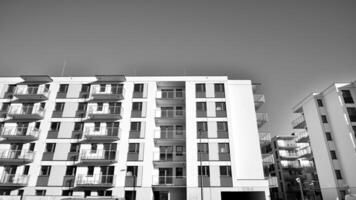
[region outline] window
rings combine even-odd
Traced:
[[[132,109],[134,111],[142,111],[142,102],[133,102]]]
[[[87,103],[79,103],[78,106],[77,110],[80,111],[85,111],[87,106]]]
[[[95,153],[97,150],[97,144],[93,143],[92,145],[91,143],[91,153]]]
[[[226,111],[226,107],[225,102],[217,102],[215,103],[216,107],[216,111]]]
[[[220,176],[232,176],[231,171],[231,166],[220,166]]]
[[[9,107],[10,107],[10,103],[3,103],[1,109],[1,111],[5,111],[4,112],[8,111]]]
[[[55,106],[55,110],[53,111],[58,112],[62,112],[64,108],[64,102],[59,102],[61,103],[56,103]]]
[[[228,131],[228,127],[227,122],[217,122],[217,131],[226,132]]]
[[[88,93],[90,89],[90,84],[83,84],[81,88],[81,91],[79,92],[84,93]]]
[[[330,150],[331,157],[334,161],[335,160],[337,159],[336,152],[332,150],[331,152]]]
[[[217,93],[217,92],[221,93],[225,92],[224,89],[224,84],[222,83],[217,83],[219,84],[214,84],[215,93]]]
[[[63,190],[62,192],[62,196],[72,196],[73,194],[73,190]]]
[[[24,166],[23,175],[28,175],[30,167],[29,165],[26,165]]]
[[[327,119],[328,118],[324,115],[321,116],[322,120],[322,123],[328,123]]]
[[[207,111],[206,102],[197,102],[196,104],[197,108],[197,111],[206,111],[206,109]]]
[[[184,150],[183,146],[176,146],[176,156],[183,156],[183,152]]]
[[[56,143],[47,143],[46,146],[45,152],[49,152],[47,153],[52,152],[53,153],[55,151]]]
[[[142,93],[143,92],[144,84],[134,84],[134,92],[137,93]]]
[[[230,153],[229,146],[229,144],[227,143],[220,143],[218,144],[219,148],[219,153]]]
[[[356,138],[356,126],[352,126],[355,138]]]
[[[317,99],[317,103],[319,107],[323,107],[323,103],[321,99]]]
[[[339,170],[335,170],[336,177],[338,180],[342,179],[341,171]]]
[[[35,147],[35,143],[30,143],[29,150],[30,151],[34,151]]]
[[[134,131],[137,132],[135,131],[139,132],[141,129],[141,122],[131,122],[130,129],[130,131]]]
[[[208,143],[198,143],[198,153],[207,153],[205,154],[209,153],[209,150]]]
[[[22,190],[18,190],[18,196],[23,196],[24,190],[20,189]]]
[[[197,92],[204,93],[205,93],[206,89],[205,91],[205,84],[196,84],[196,92],[199,93]]]
[[[94,131],[100,131],[100,124],[102,123],[98,122],[94,122]]]
[[[8,85],[7,91],[5,92],[9,93],[13,93],[15,89],[16,85]]]
[[[60,122],[51,122],[50,129],[50,131],[58,131],[60,127]]]
[[[91,191],[89,190],[85,190],[84,193],[84,197],[91,196]]]
[[[74,127],[74,131],[82,131],[84,126],[84,123],[82,122],[75,122]]]
[[[62,93],[67,93],[68,89],[68,84],[60,84],[59,89],[59,91],[57,92]]]
[[[106,86],[105,84],[100,84],[100,92],[105,92]]]
[[[348,90],[341,90],[344,101],[346,104],[352,104],[354,103],[351,92]]]
[[[198,134],[200,132],[207,132],[208,131],[208,127],[207,122],[197,122],[197,130]]]
[[[51,166],[41,166],[40,176],[49,176],[51,171]]]
[[[46,190],[35,190],[35,195],[38,196],[45,196],[46,194]]]
[[[67,166],[66,169],[66,174],[64,175],[69,176],[75,176],[77,167],[75,166]]]
[[[349,115],[349,118],[351,122],[356,122],[356,108],[354,107],[349,107],[348,106],[347,111]]]
[[[87,176],[88,175],[89,176],[93,176],[94,172],[94,166],[88,166]]]
[[[71,153],[78,153],[80,149],[80,144],[78,143],[71,143],[70,150]]]
[[[332,141],[332,137],[330,132],[325,132],[326,137],[327,141]]]
[[[103,103],[97,103],[97,111],[102,111],[103,109]]]
[[[129,148],[128,152],[131,153],[139,153],[139,143],[129,143]]]
[[[198,175],[201,176],[210,176],[210,171],[209,166],[198,166]]]
[[[97,191],[98,195],[99,196],[112,196],[112,191],[110,190],[99,190]]]
[[[176,135],[178,136],[182,136],[184,131],[184,129],[182,125],[176,125],[175,129],[176,127]]]
[[[176,177],[178,178],[183,177],[183,168],[179,167],[180,168],[176,168]]]
[[[136,177],[137,176],[138,166],[127,166],[126,172],[126,176],[135,176]]]

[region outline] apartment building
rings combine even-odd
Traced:
[[[155,77],[112,75],[100,75],[88,77],[52,77],[41,75],[10,77],[0,77],[0,119],[1,125],[0,140],[0,192],[2,199],[66,199],[91,198],[152,200],[189,200],[212,199],[216,200],[242,197],[246,199],[269,199],[269,186],[263,172],[258,130],[267,120],[267,114],[254,111],[264,102],[262,94],[254,94],[258,86],[247,80],[230,80],[225,76],[159,76]]]
[[[293,133],[292,135],[274,136],[266,147],[270,153],[269,159],[274,159],[274,163],[270,168],[269,174],[277,177],[277,182],[278,186],[271,194],[271,199],[281,199],[285,200],[292,199],[302,199],[319,200],[323,199],[321,194],[318,177],[314,163],[314,160],[309,141],[309,136],[307,132],[303,131],[304,132]]]
[[[300,131],[307,131],[309,134],[311,147],[313,151],[316,167],[319,178],[320,186],[323,198],[328,200],[331,199],[343,199],[346,193],[350,188],[352,193],[356,193],[356,175],[355,171],[356,167],[356,106],[355,102],[356,98],[356,93],[355,82],[349,83],[335,83],[319,93],[312,93],[302,100],[293,108],[296,118],[292,123],[294,129]]]

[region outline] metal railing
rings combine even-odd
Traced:
[[[273,164],[275,162],[273,154],[265,154],[263,157],[263,163],[268,164]]]
[[[124,87],[122,86],[115,87],[113,90],[111,85],[107,85],[105,86],[105,90],[103,91],[101,91],[101,87],[98,85],[95,86],[93,86],[92,93],[92,94],[97,95],[103,94],[104,95],[123,95],[125,90],[124,91]]]
[[[255,94],[254,96],[253,94],[254,100],[254,102],[257,103],[264,103],[265,101],[265,96],[262,94]]]
[[[119,127],[100,127],[99,130],[96,130],[95,127],[86,127],[84,130],[84,136],[89,137],[106,137],[104,136],[111,137],[119,137],[121,130]]]
[[[38,138],[39,134],[40,134],[40,130],[34,127],[4,127],[1,131],[1,133],[0,133],[2,137],[6,137],[10,136],[14,137],[19,136],[29,136],[34,138]]]
[[[113,185],[115,180],[115,175],[106,175],[98,174],[94,174],[92,175],[77,175],[75,183],[80,186],[92,186],[109,185]]]
[[[185,137],[185,130],[160,130],[158,129],[154,131],[154,138],[157,139],[163,139],[161,140],[168,139],[166,140],[173,139],[184,139]]]
[[[181,118],[185,116],[185,111],[183,110],[174,109],[168,110],[157,109],[156,112],[156,117],[161,118],[169,119],[174,118]]]
[[[271,134],[269,133],[261,132],[259,133],[260,139],[260,141],[264,143],[270,143],[271,141]]]
[[[273,176],[272,177],[268,177],[269,188],[270,187],[278,187],[278,181],[277,177]]]
[[[185,92],[183,91],[161,91],[161,94],[157,93],[157,98],[164,99],[180,99],[184,98],[185,94]]]
[[[185,162],[186,160],[186,154],[185,152],[169,151],[164,151],[162,152],[153,152],[153,161],[158,162]]]
[[[36,114],[42,117],[44,116],[45,111],[46,110],[38,105],[34,105],[36,106],[11,106],[8,113],[10,115],[34,115]]]
[[[297,145],[294,140],[278,140],[277,143],[280,148],[297,148]]]
[[[296,135],[296,137],[295,141],[297,141],[297,142],[302,140],[308,138],[309,136],[308,132],[305,130],[301,132],[298,132]]]
[[[9,174],[5,173],[1,176],[0,183],[1,184],[6,184],[21,185],[25,185],[27,184],[29,179],[29,175],[12,174]]]
[[[0,160],[27,160],[32,161],[34,158],[35,152],[26,150],[0,150]]]
[[[44,86],[45,85],[41,85],[37,87],[19,86],[17,86],[14,93],[16,95],[43,95],[47,97],[49,96],[49,89]]]
[[[161,185],[168,186],[185,186],[186,184],[186,177],[184,176],[161,176],[157,175],[152,177],[152,185],[157,185],[157,186]]]
[[[296,119],[295,118],[292,122],[293,129],[294,128],[299,127],[299,125],[302,125],[300,124],[305,123],[305,119],[303,115],[298,116]]]
[[[90,150],[82,150],[81,154],[80,156],[81,160],[96,160],[100,161],[104,160],[111,161],[116,160],[117,151],[113,150],[98,150],[94,151]]]
[[[91,106],[87,109],[89,110],[89,114],[121,114],[123,112],[123,108],[120,106],[104,106],[102,110],[98,110],[93,106]]]

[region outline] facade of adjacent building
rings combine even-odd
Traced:
[[[319,179],[322,195],[324,199],[344,199],[345,194],[350,188],[352,193],[356,193],[356,145],[356,91],[355,82],[349,83],[335,83],[319,93],[312,93],[296,105],[293,110],[297,117],[292,123],[294,129],[301,131],[306,130],[309,134],[311,147],[313,152],[316,167]]]
[[[267,120],[266,113],[256,113],[256,109],[264,102],[263,95],[254,94],[256,85],[247,80],[230,80],[225,76],[159,76],[155,77],[111,75],[101,75],[89,77],[51,77],[39,76],[0,77],[0,138],[0,189],[1,199],[41,199],[106,198],[148,200],[189,200],[212,199],[217,200],[242,197],[246,199],[269,199],[269,186],[263,172],[258,130]]]

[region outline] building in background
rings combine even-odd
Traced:
[[[343,199],[349,187],[352,193],[356,193],[356,175],[355,171],[356,167],[356,103],[356,93],[355,82],[350,83],[335,83],[319,93],[313,93],[302,100],[293,108],[296,118],[292,123],[294,129],[300,131],[305,131],[309,133],[311,147],[313,151],[315,163],[319,179],[322,194],[324,199]]]
[[[258,130],[267,120],[267,115],[255,111],[264,101],[263,96],[254,94],[257,86],[246,80],[229,80],[226,76],[174,77],[127,77],[119,75],[99,75],[90,77],[60,77],[38,76],[4,77],[0,78],[0,119],[1,123],[0,164],[0,189],[1,199],[33,199],[50,198],[54,200],[66,198],[101,197],[120,199],[188,200],[213,199],[269,199],[269,186],[263,172]]]

